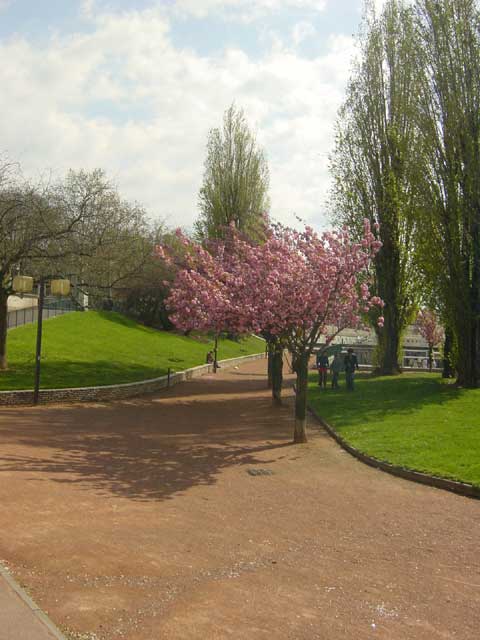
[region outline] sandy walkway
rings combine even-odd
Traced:
[[[306,446],[290,446],[291,408],[272,409],[265,386],[264,361],[179,386],[155,397],[107,405],[0,409],[0,556],[59,626],[78,633],[82,639],[180,640],[185,639],[361,640],[371,638],[394,640],[439,639],[478,640],[480,625],[480,503],[383,474],[354,460],[317,429]],[[267,469],[272,475],[249,475],[250,469]]]

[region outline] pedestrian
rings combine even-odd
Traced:
[[[321,387],[326,388],[327,384],[328,369],[329,365],[329,360],[327,355],[319,350],[316,357],[316,366],[318,370],[319,376],[318,385]]]
[[[344,364],[346,376],[346,382],[347,390],[354,391],[354,376],[355,372],[358,368],[358,362],[356,354],[354,352],[353,348],[349,348],[347,354],[344,359]]]
[[[331,382],[332,389],[337,389],[340,387],[338,382],[340,373],[343,365],[342,360],[340,353],[337,352],[335,355],[330,368],[332,375],[332,384]]]
[[[213,351],[209,351],[207,354],[206,359],[206,363],[209,364],[213,364],[214,362],[214,356]]]

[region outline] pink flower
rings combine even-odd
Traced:
[[[311,227],[302,232],[277,225],[267,228],[266,241],[260,245],[251,245],[233,229],[228,229],[227,240],[210,243],[208,251],[181,235],[182,242],[186,248],[182,264],[177,263],[178,269],[167,304],[172,313],[172,320],[179,328],[238,332],[259,331],[290,337],[298,331],[307,332],[313,341],[325,326],[337,327],[335,333],[348,326],[355,327],[360,323],[359,311],[368,310],[373,303],[381,306],[379,297],[371,298],[368,284],[357,280],[364,279],[370,262],[378,249],[374,243],[367,223],[365,237],[355,244],[346,231],[317,234]],[[169,249],[165,247],[159,255],[169,255]]]
[[[421,310],[418,314],[417,321],[417,325],[420,333],[431,347],[432,347],[440,343],[444,338],[444,333],[443,329],[438,322],[435,313],[429,310]]]
[[[377,296],[373,296],[370,300],[371,304],[383,308],[385,305],[384,301],[379,297]]]

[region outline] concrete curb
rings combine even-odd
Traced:
[[[82,387],[58,389],[40,389],[39,398],[40,404],[64,402],[92,402],[118,400],[154,393],[178,383],[200,377],[205,374],[213,372],[213,364],[205,364],[176,372],[172,372],[170,376],[165,375],[157,378],[128,383],[90,387]],[[8,406],[29,405],[33,404],[33,390],[14,390],[12,391],[0,391],[0,406]],[[259,353],[218,361],[222,368],[228,368],[266,357],[264,353]]]
[[[333,439],[346,451],[362,462],[370,466],[381,470],[395,476],[426,485],[445,490],[461,495],[472,498],[480,499],[480,487],[473,485],[431,475],[395,465],[389,463],[370,456],[360,451],[351,445],[330,426],[315,410],[310,404],[308,406],[309,411]]]
[[[51,620],[38,606],[22,587],[17,582],[6,568],[0,562],[0,579],[3,578],[8,585],[19,597],[36,618],[44,625],[52,636],[58,640],[67,640],[66,636],[61,632]]]

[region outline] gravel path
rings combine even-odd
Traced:
[[[116,403],[0,410],[0,558],[56,623],[78,640],[170,640],[191,639],[360,640],[374,638],[389,640],[479,640],[480,610],[479,502],[398,479],[365,466],[344,452],[315,425],[311,425],[308,445],[291,446],[292,420],[291,397],[282,409],[272,409],[265,385],[264,360],[178,386],[157,396]]]

